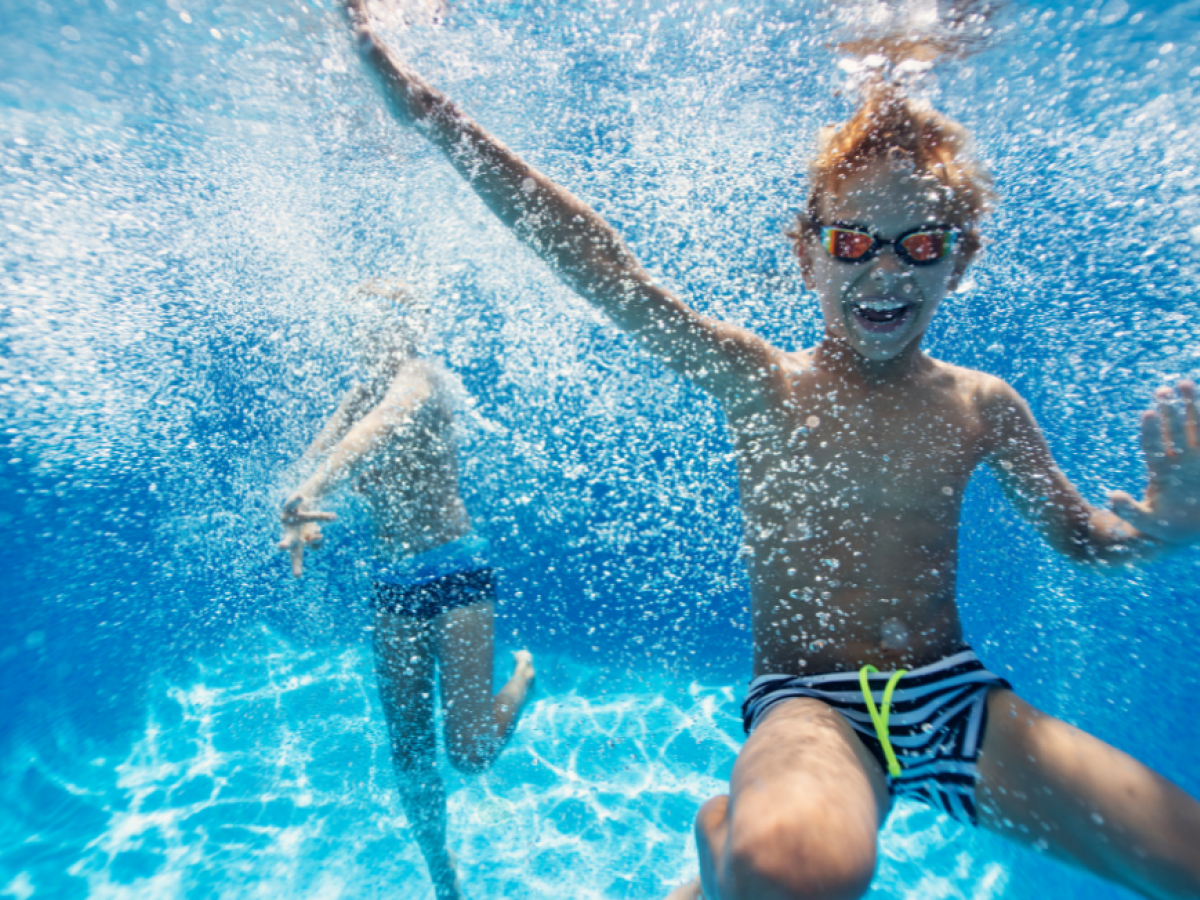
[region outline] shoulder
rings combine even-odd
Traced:
[[[727,412],[757,413],[772,410],[782,411],[807,402],[818,390],[823,381],[813,362],[812,350],[786,351],[765,343],[756,357],[756,366],[743,377],[739,386],[723,404]]]
[[[449,407],[457,407],[463,405],[467,398],[466,390],[457,374],[438,359],[419,357],[406,362],[397,374],[392,387],[399,386],[401,390],[416,392],[425,399],[435,400]]]
[[[405,361],[399,366],[393,378],[393,384],[410,384],[422,383],[433,385],[441,380],[441,368],[436,362],[420,357],[416,357]]]
[[[984,416],[1024,407],[1024,402],[1015,389],[1001,378],[985,372],[955,365],[931,358],[934,367],[930,375],[941,389],[957,394]]]
[[[695,321],[711,335],[713,353],[698,354],[676,367],[683,376],[719,401],[726,411],[745,408],[756,408],[770,403],[773,387],[782,374],[788,354],[773,345],[759,334],[742,326],[704,316],[697,316]]]
[[[759,372],[767,369],[788,354],[770,343],[767,339],[750,329],[733,323],[701,315],[699,319],[715,338],[723,353],[744,372]]]
[[[982,426],[984,434],[989,441],[1001,441],[1017,437],[1036,425],[1028,405],[1017,391],[1003,379],[988,373],[931,359],[934,364],[930,377],[944,396],[953,399],[954,404]]]

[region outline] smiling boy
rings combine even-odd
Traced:
[[[1200,539],[1200,451],[1194,390],[1188,382],[1163,392],[1142,425],[1150,478],[1144,501],[1115,493],[1112,512],[1089,505],[1057,467],[1025,402],[1002,380],[932,359],[919,346],[941,300],[957,286],[975,253],[991,190],[985,170],[968,152],[966,131],[882,79],[874,82],[853,118],[826,137],[811,172],[809,199],[793,236],[805,283],[818,296],[826,334],[812,350],[785,352],[745,329],[701,316],[652,279],[614,230],[594,211],[496,141],[377,39],[361,0],[350,2],[362,48],[398,116],[416,122],[497,215],[574,289],[660,360],[721,403],[736,454],[752,605],[755,677],[744,708],[748,740],[734,767],[729,794],[707,802],[696,819],[702,877],[676,895],[712,899],[857,897],[867,890],[875,868],[877,836],[895,794],[913,795],[955,816],[1044,849],[1151,897],[1200,896],[1200,804],[1131,757],[1026,704],[966,648],[956,606],[958,523],[966,483],[981,464],[990,467],[1015,505],[1056,549],[1082,564],[1111,565],[1133,562]]]

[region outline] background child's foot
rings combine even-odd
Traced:
[[[665,900],[704,900],[699,877],[690,882],[673,890]]]
[[[513,677],[517,677],[521,678],[531,685],[536,676],[531,653],[526,650],[513,651],[514,664]]]
[[[465,896],[462,891],[457,872],[457,860],[454,852],[448,851],[449,865],[447,871],[443,871],[433,878],[436,898],[440,900],[465,900]]]

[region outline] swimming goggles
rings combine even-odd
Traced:
[[[924,266],[936,264],[952,252],[960,233],[958,229],[945,225],[927,225],[912,229],[891,240],[885,240],[868,227],[852,224],[838,223],[824,226],[814,222],[818,229],[821,243],[829,254],[840,261],[851,263],[864,263],[874,258],[883,246],[891,245],[902,261],[911,266]]]

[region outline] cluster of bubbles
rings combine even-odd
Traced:
[[[681,680],[745,681],[750,653],[734,473],[719,409],[638,352],[514,241],[417,133],[389,119],[332,2],[0,0],[0,505],[8,615],[0,626],[0,671],[8,737],[22,720],[137,721],[147,672],[173,672],[265,622],[308,647],[360,647],[369,551],[367,527],[352,498],[341,499],[323,558],[295,583],[275,549],[278,505],[295,476],[290,466],[353,377],[344,299],[369,278],[403,279],[427,298],[427,349],[460,376],[468,399],[460,423],[467,502],[503,566],[500,638],[613,671],[647,666]],[[1155,387],[1200,369],[1191,300],[1200,285],[1197,14],[1187,2],[1153,12],[1127,0],[1091,0],[1070,6],[1022,5],[997,14],[993,48],[923,76],[918,89],[972,130],[1002,193],[985,251],[964,288],[946,302],[926,342],[934,355],[1002,375],[1030,399],[1064,468],[1091,499],[1142,482],[1135,418]],[[897,4],[855,4],[833,14],[815,0],[761,2],[485,0],[384,9],[389,40],[485,126],[612,221],[651,270],[701,312],[746,325],[789,347],[817,340],[821,326],[782,233],[803,202],[805,161],[821,125],[845,118],[855,98],[831,46],[854,15],[894,14]],[[1197,564],[1185,557],[1118,579],[1078,573],[1053,560],[984,478],[964,503],[962,597],[968,632],[994,670],[1013,672],[1030,698],[1111,738],[1137,708],[1143,752],[1187,786],[1177,718],[1185,685],[1162,685],[1155,662],[1185,659],[1194,639],[1159,618],[1166,607],[1193,619]],[[1090,674],[1096,664],[1126,665],[1120,694]],[[922,22],[938,5],[919,2],[901,10]]]

